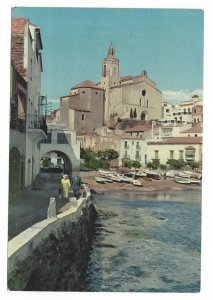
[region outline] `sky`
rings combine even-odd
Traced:
[[[150,78],[156,83],[157,87],[163,94],[163,100],[172,103],[189,100],[194,94],[198,94],[202,99],[203,83],[203,54],[204,20],[203,9],[157,9],[125,8],[79,8],[49,7],[17,7],[12,9],[12,17],[20,17],[29,18],[30,22],[40,27],[43,45],[42,56],[43,66],[41,95],[47,95],[48,101],[52,103],[49,107],[57,108],[61,96],[68,95],[70,88],[87,79],[96,83],[100,81],[102,61],[107,56],[107,50],[111,43],[115,46],[116,55],[120,63],[120,76],[139,75],[142,70],[146,70]]]

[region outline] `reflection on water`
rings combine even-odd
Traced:
[[[100,210],[101,214],[97,220],[93,240],[93,245],[90,257],[85,291],[144,292],[198,292],[200,288],[200,242],[201,220],[201,194],[193,192],[174,192],[169,194],[168,193],[150,194],[143,195],[122,193],[118,194],[96,196],[94,202]]]

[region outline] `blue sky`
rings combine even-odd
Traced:
[[[42,89],[42,94],[47,96],[49,101],[53,103],[53,108],[57,107],[60,96],[67,95],[71,87],[85,80],[90,80],[96,83],[100,81],[102,61],[106,54],[111,41],[115,47],[117,57],[120,61],[120,76],[131,75],[139,75],[142,70],[146,70],[150,78],[156,82],[157,86],[163,93],[163,99],[172,103],[191,99],[192,94],[198,93],[202,98],[203,82],[203,37],[204,33],[203,22],[203,11],[198,9],[173,9],[93,8],[57,8],[19,7],[12,10],[12,17],[28,17],[31,23],[40,26],[43,44],[42,56],[43,60]]]

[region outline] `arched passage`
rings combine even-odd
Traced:
[[[42,160],[46,159],[50,161],[51,162],[47,165],[45,167],[50,169],[57,169],[54,171],[58,172],[62,172],[68,174],[69,176],[70,177],[72,173],[72,163],[68,155],[63,152],[56,150],[52,150],[50,151],[45,153],[41,158],[41,167],[44,167],[43,163]],[[54,164],[53,159],[55,159],[55,163]]]

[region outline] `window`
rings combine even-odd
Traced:
[[[174,159],[174,150],[170,150],[170,159]]]
[[[169,113],[170,111],[170,109],[166,109],[166,113]]]
[[[149,105],[149,100],[147,100],[147,108]]]
[[[140,144],[141,143],[137,142],[136,147],[138,149],[140,149]]]
[[[85,120],[85,116],[86,115],[82,114],[82,121]]]
[[[132,145],[134,145],[134,141],[132,141]]]
[[[158,159],[159,157],[159,150],[155,150],[155,159]]]
[[[183,150],[179,150],[179,159],[182,160],[183,160]]]
[[[82,91],[82,94],[85,94],[85,91]]]
[[[140,98],[140,105],[139,103],[140,107],[142,104],[142,100]]]
[[[142,96],[144,96],[145,98],[146,94],[146,90],[144,90],[146,89],[142,90]]]
[[[67,135],[63,133],[57,133],[57,144],[69,144],[70,140],[70,135]]]
[[[128,148],[128,142],[126,140],[124,143],[124,147],[127,148]]]
[[[98,95],[98,92],[96,92],[96,95]]]
[[[186,160],[194,160],[195,158],[195,150],[193,149],[187,149],[185,152],[185,156]]]
[[[140,157],[139,151],[136,151],[136,159],[139,159]]]
[[[106,77],[106,65],[104,65],[104,68],[103,77]],[[105,85],[105,82],[104,83]]]

